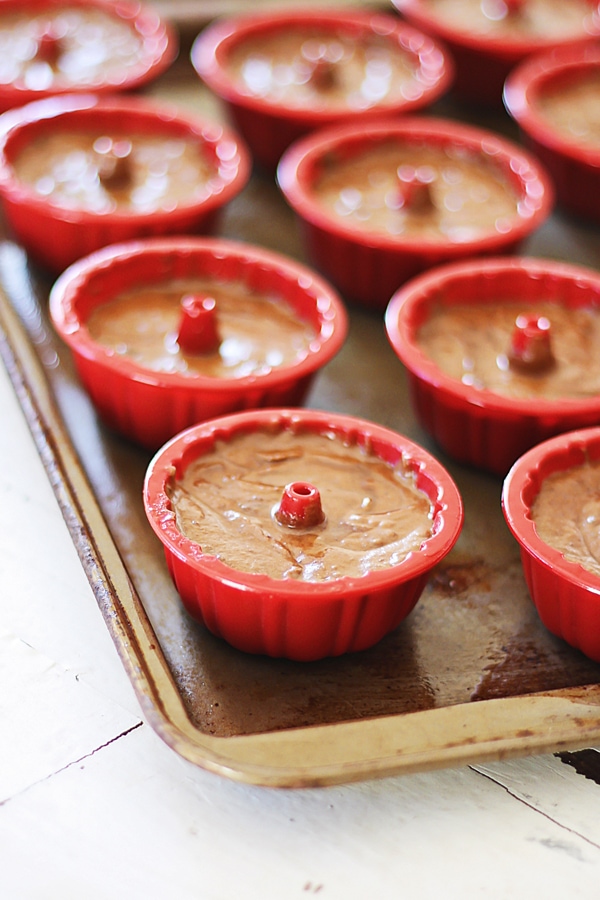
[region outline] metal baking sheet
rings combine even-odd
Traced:
[[[151,455],[104,430],[79,384],[68,352],[54,334],[46,310],[51,277],[31,265],[23,251],[7,236],[0,246],[0,344],[5,362],[99,604],[148,721],[174,750],[198,765],[234,779],[264,785],[292,787],[328,784],[508,757],[592,746],[600,740],[600,667],[548,633],[540,623],[524,584],[517,547],[506,528],[500,507],[501,479],[453,464],[422,431],[410,408],[404,370],[387,343],[381,315],[352,308],[349,338],[340,355],[320,373],[305,405],[365,417],[405,434],[433,452],[448,467],[465,500],[465,527],[455,549],[435,571],[412,615],[376,647],[360,653],[308,664],[249,656],[229,647],[187,616],[169,578],[160,545],[146,522],[141,499],[142,480]],[[244,192],[229,207],[220,230],[225,237],[247,240],[304,260],[298,229],[273,180],[257,172]],[[556,215],[524,248],[529,253],[596,265],[600,232]],[[151,93],[213,116],[221,115],[218,104],[202,89],[184,57]],[[499,114],[479,123],[515,137],[508,119]],[[431,112],[466,117],[445,102]]]

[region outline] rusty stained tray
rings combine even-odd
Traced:
[[[600,667],[548,633],[539,620],[525,586],[517,547],[504,522],[500,505],[501,480],[460,466],[445,458],[419,426],[410,407],[404,370],[386,341],[382,316],[353,309],[348,340],[340,355],[320,373],[305,405],[362,416],[410,436],[439,457],[457,482],[465,503],[465,526],[456,547],[434,573],[413,613],[394,632],[369,651],[308,664],[250,656],[234,650],[187,616],[168,575],[162,551],[145,518],[140,492],[150,455],[104,430],[76,378],[68,351],[54,334],[47,315],[48,276],[31,266],[22,250],[8,239],[0,244],[0,349],[99,604],[148,722],[177,753],[208,770],[245,782],[284,787],[323,785],[522,755],[588,747],[600,741]],[[220,231],[225,236],[249,241],[303,259],[295,219],[270,178],[255,173],[247,189],[229,206]],[[526,252],[594,264],[600,233],[556,216],[530,241]],[[188,107],[219,114],[216,106],[181,62],[152,92]],[[508,120],[499,118],[497,127],[510,132]],[[454,114],[450,107],[435,109],[435,113]]]

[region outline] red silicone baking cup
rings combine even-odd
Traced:
[[[519,458],[509,472],[504,482],[502,494],[502,507],[509,529],[519,544],[525,580],[541,620],[548,630],[595,661],[600,662],[600,577],[579,565],[566,559],[562,553],[550,546],[539,537],[532,514],[532,507],[545,479],[555,473],[564,472],[587,463],[600,463],[600,427],[574,431],[557,436],[536,446]]]
[[[294,143],[283,156],[277,170],[278,181],[287,201],[297,214],[308,257],[313,265],[327,276],[348,300],[370,308],[383,310],[398,287],[410,278],[435,265],[460,259],[515,251],[546,220],[552,209],[554,197],[551,181],[537,160],[518,146],[489,131],[444,119],[414,116],[362,126],[349,125],[320,130]],[[353,227],[331,214],[319,201],[315,186],[321,171],[336,155],[346,160],[390,141],[448,149],[482,159],[499,171],[516,192],[519,209],[501,232],[491,227],[470,240],[452,241],[442,235],[437,238],[425,239],[417,237],[387,235]]]
[[[513,302],[521,298],[525,303],[552,302],[573,308],[588,307],[600,310],[600,273],[583,267],[549,260],[522,258],[493,258],[485,260],[473,260],[437,268],[411,281],[395,294],[386,311],[385,324],[390,343],[407,371],[412,403],[420,422],[449,456],[462,463],[504,476],[518,457],[534,445],[559,433],[600,423],[600,396],[550,399],[537,396],[530,399],[512,398],[474,387],[447,375],[428,357],[418,342],[418,331],[436,304],[494,304],[509,297]]]
[[[297,138],[317,128],[353,121],[367,122],[384,115],[414,112],[430,105],[448,90],[453,78],[453,65],[448,53],[437,42],[391,15],[358,10],[298,10],[272,11],[222,18],[209,25],[196,39],[191,52],[192,62],[199,76],[224,103],[235,126],[246,140],[256,161],[269,170],[274,169],[284,150]],[[391,100],[385,98],[364,109],[350,109],[345,102],[337,106],[292,106],[265,96],[248,93],[234,76],[230,62],[233,53],[243,47],[244,43],[279,33],[288,34],[298,28],[347,35],[356,40],[366,37],[376,36],[414,61],[415,75],[405,96]]]
[[[0,111],[20,106],[46,97],[80,92],[100,94],[137,90],[145,87],[169,68],[177,55],[179,47],[177,32],[170,23],[162,18],[150,4],[136,2],[132,0],[26,0],[2,0],[0,7],[0,26],[4,16],[9,17],[14,13],[22,15],[25,10],[29,16],[47,16],[49,23],[64,10],[81,11],[101,11],[127,25],[140,40],[141,52],[137,60],[109,78],[104,73],[94,80],[81,83],[63,77],[59,83],[53,81],[47,86],[35,88],[20,80],[0,84]]]
[[[170,105],[138,97],[70,95],[46,99],[3,114],[0,118],[0,195],[6,218],[14,234],[33,259],[56,274],[78,259],[106,245],[138,238],[169,234],[211,234],[217,229],[223,208],[246,186],[250,176],[251,160],[243,141],[228,128],[204,118],[189,115]],[[167,209],[146,210],[118,209],[113,212],[103,213],[61,205],[50,196],[43,196],[21,180],[15,170],[15,162],[23,149],[44,136],[61,131],[68,135],[69,131],[89,132],[93,135],[119,133],[140,134],[191,140],[215,171],[203,191],[190,200]]]
[[[554,128],[540,110],[540,102],[546,94],[560,92],[561,85],[569,86],[588,76],[596,77],[600,85],[600,48],[597,43],[573,48],[561,48],[528,60],[516,68],[507,79],[504,89],[504,101],[509,112],[518,124],[524,141],[545,166],[553,180],[558,204],[566,211],[600,224],[600,142],[595,145],[579,143]]]
[[[104,248],[72,265],[56,281],[50,293],[50,308],[53,324],[73,353],[79,376],[106,426],[152,451],[181,430],[199,421],[240,410],[302,402],[318,370],[338,353],[347,335],[347,317],[344,306],[332,287],[308,268],[277,253],[243,243],[213,238],[174,237],[133,242]],[[241,283],[258,292],[278,297],[316,330],[308,353],[293,364],[275,367],[266,372],[238,378],[223,378],[154,371],[92,340],[85,323],[93,309],[129,289],[200,277]]]
[[[392,0],[393,6],[407,21],[447,47],[455,63],[455,76],[452,87],[453,91],[458,98],[467,103],[490,108],[501,107],[504,82],[513,68],[531,55],[544,52],[558,45],[574,46],[595,41],[600,35],[600,16],[597,5],[589,3],[589,13],[582,22],[581,34],[567,38],[545,37],[538,35],[509,36],[495,33],[492,27],[486,35],[473,29],[455,27],[443,21],[437,12],[435,4],[426,3],[421,0]]]
[[[414,608],[433,569],[451,549],[458,538],[463,522],[462,501],[455,485],[443,466],[421,447],[406,438],[380,426],[354,417],[306,409],[276,409],[242,413],[209,421],[183,432],[160,449],[148,467],[144,488],[144,505],[151,526],[163,545],[169,570],[186,610],[215,634],[244,652],[308,661],[370,648],[401,623]],[[345,577],[319,582],[271,578],[264,575],[236,571],[215,556],[202,553],[201,546],[185,537],[177,528],[167,489],[173,478],[180,478],[190,463],[213,448],[215,441],[230,441],[239,433],[263,428],[289,430],[295,434],[318,433],[347,444],[363,446],[382,459],[415,474],[416,486],[426,494],[434,508],[432,535],[423,542],[421,548],[396,565],[355,578]]]

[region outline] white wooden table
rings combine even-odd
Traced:
[[[189,764],[168,748],[146,723],[98,609],[4,368],[0,366],[0,894],[7,900],[86,900],[175,898],[288,900],[315,895],[332,900],[449,897],[599,898],[600,894],[600,785],[553,755],[359,783],[355,785],[292,791],[252,787],[228,781]]]

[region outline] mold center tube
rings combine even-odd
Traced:
[[[93,148],[96,156],[98,169],[98,177],[103,187],[109,191],[118,191],[130,188],[132,184],[132,160],[133,146],[129,140],[119,140],[113,141],[109,136],[102,136],[94,141]]]
[[[52,67],[56,67],[61,56],[64,51],[63,41],[56,29],[52,23],[46,23],[40,30],[36,40],[37,42],[34,58],[39,61],[46,63]]]
[[[555,359],[552,348],[551,331],[550,321],[545,316],[525,315],[518,315],[512,335],[508,358],[511,366],[521,370],[536,373],[546,371],[554,365]]]
[[[281,525],[293,528],[310,528],[322,524],[325,519],[319,490],[309,482],[298,481],[287,484],[284,489],[280,502],[273,510],[273,515],[276,521]]]
[[[513,16],[522,14],[524,5],[524,0],[503,0],[504,4],[506,8],[506,14],[509,16]]]
[[[336,67],[334,63],[324,58],[319,58],[314,64],[309,79],[310,83],[319,91],[327,91],[336,87],[338,80]]]
[[[435,173],[428,167],[424,167],[420,170],[415,169],[411,166],[400,166],[397,172],[397,202],[400,207],[412,213],[429,213],[434,207],[431,186],[435,179]]]
[[[181,315],[178,333],[178,342],[182,352],[194,355],[208,355],[216,352],[220,346],[221,340],[218,328],[216,301],[212,296],[201,294],[188,294],[181,299]]]

